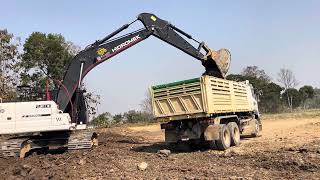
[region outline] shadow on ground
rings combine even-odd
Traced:
[[[157,142],[159,143],[154,143],[146,145],[135,147],[130,150],[137,152],[157,153],[158,153],[159,150],[167,149],[171,151],[173,153],[190,153],[198,151],[207,151],[211,149],[205,145],[196,145],[186,142],[182,142],[174,144],[169,144],[169,145],[164,142]]]

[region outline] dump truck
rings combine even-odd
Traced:
[[[252,86],[249,81],[241,82],[237,82],[215,77],[205,75],[197,78],[160,85],[152,86],[150,90],[152,99],[153,114],[156,120],[161,122],[161,127],[165,132],[165,142],[169,144],[175,144],[179,142],[186,141],[193,142],[197,144],[202,143],[208,144],[213,149],[225,150],[232,146],[236,146],[240,144],[240,135],[256,137],[260,135],[262,128],[258,106]]]

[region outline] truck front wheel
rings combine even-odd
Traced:
[[[220,139],[216,140],[216,145],[218,150],[225,150],[229,148],[231,144],[231,134],[229,129],[227,125],[222,125],[222,128],[221,126],[219,134],[219,138]]]
[[[227,125],[230,132],[231,138],[231,144],[232,146],[236,146],[240,144],[240,133],[238,125],[234,122],[229,122],[231,123],[227,123],[229,124]]]

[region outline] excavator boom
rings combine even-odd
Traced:
[[[56,101],[62,111],[70,113],[72,118],[77,115],[77,104],[80,98],[77,95],[77,90],[80,86],[82,80],[89,71],[99,64],[107,60],[134,45],[146,39],[152,35],[160,39],[201,61],[206,70],[204,74],[211,75],[217,77],[224,78],[230,63],[230,52],[224,49],[217,51],[209,49],[205,43],[197,41],[190,35],[166,21],[159,18],[153,14],[147,13],[143,13],[138,16],[136,20],[128,24],[126,24],[104,38],[88,46],[74,57],[65,74],[57,94]],[[141,21],[144,26],[144,28],[119,37],[113,38],[119,33],[126,29],[136,21]],[[199,44],[199,46],[195,47],[186,40],[185,38],[192,40]]]

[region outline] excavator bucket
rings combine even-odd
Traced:
[[[225,78],[226,75],[229,69],[231,61],[231,54],[229,50],[225,49],[221,49],[217,51],[210,49],[209,50],[204,59],[206,60],[202,63],[206,70],[205,74],[221,78]]]

